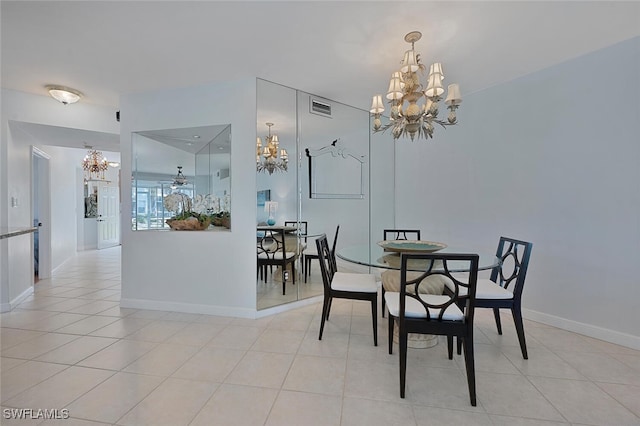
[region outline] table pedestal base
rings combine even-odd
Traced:
[[[409,333],[407,343],[408,348],[423,349],[430,348],[438,344],[438,339],[436,335],[418,334],[413,333]],[[397,345],[399,342],[399,333],[398,326],[397,322],[394,322],[394,327],[393,342]]]

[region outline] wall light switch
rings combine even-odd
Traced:
[[[12,196],[11,199],[11,206],[14,207],[14,208],[19,206],[18,198],[14,196]]]

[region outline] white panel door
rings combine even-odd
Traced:
[[[98,228],[98,241],[97,243],[98,249],[102,249],[115,246],[120,243],[119,238],[120,234],[119,229],[119,190],[117,186],[110,182],[99,182],[98,187],[98,216],[97,220]]]

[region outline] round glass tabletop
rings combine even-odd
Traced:
[[[369,245],[358,245],[345,247],[336,251],[337,257],[348,262],[372,267],[388,269],[400,269],[400,252],[394,252],[386,251],[376,243]],[[500,259],[495,256],[495,252],[484,252],[462,247],[453,247],[448,246],[436,252],[438,253],[461,253],[473,254],[477,253],[479,256],[479,265],[478,270],[488,270],[500,265]],[[467,270],[463,264],[456,268],[456,262],[450,262],[449,266],[452,272],[462,272]],[[422,269],[419,262],[414,268],[410,264],[410,269]]]

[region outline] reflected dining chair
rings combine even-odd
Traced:
[[[383,229],[383,240],[420,240],[421,235],[421,231],[418,229]]]
[[[296,234],[300,238],[298,246],[299,256],[301,260],[300,265],[304,273],[305,267],[305,252],[307,249],[307,237],[308,221],[284,221],[284,226],[289,226],[297,228]]]
[[[383,241],[394,240],[421,240],[421,231],[418,229],[383,229]],[[383,281],[381,292],[381,307],[382,317],[385,318],[385,290],[384,283]]]
[[[291,275],[294,286],[296,279],[295,267],[296,251],[288,249],[284,229],[278,229],[276,230],[269,230],[265,231],[263,236],[258,240],[257,247],[257,260],[258,268],[264,268],[264,280],[265,284],[267,280],[266,266],[271,266],[275,265],[281,267],[283,291],[283,295],[285,295],[286,279],[286,268],[290,263],[292,270]]]
[[[304,270],[304,282],[307,283],[307,276],[311,274],[311,264],[313,259],[318,259],[318,255],[317,248],[315,244],[309,244],[304,254],[304,259],[305,263]],[[336,247],[340,226],[341,225],[337,225],[335,233],[331,250],[331,254],[335,257],[335,253]]]
[[[400,396],[405,398],[408,333],[443,335],[447,336],[449,360],[453,358],[453,336],[462,342],[471,405],[476,406],[475,370],[474,363],[473,330],[474,308],[478,263],[478,254],[433,253],[427,254],[417,254],[401,253],[401,265],[400,292],[387,291],[385,295],[389,316],[388,330],[389,354],[392,354],[393,346],[394,323],[397,323],[399,354]],[[431,285],[434,280],[443,281],[454,290],[451,294],[432,294],[421,287]],[[450,262],[454,262],[457,269],[462,265],[471,272],[463,278],[452,276]],[[408,278],[408,264],[411,264],[411,274]],[[459,299],[464,289],[464,302]],[[464,309],[459,308],[459,303],[464,303]]]
[[[528,359],[521,308],[521,299],[533,243],[506,237],[500,237],[496,255],[501,261],[500,265],[494,268],[489,279],[478,279],[476,297],[476,308],[489,308],[493,309],[498,334],[502,336],[502,330],[500,314],[500,309],[510,309],[511,311],[523,358]],[[460,347],[458,343],[458,353],[460,353]]]
[[[338,272],[335,254],[330,251],[325,233],[320,236],[316,239],[316,243],[320,267],[322,274],[324,289],[324,294],[321,324],[319,332],[319,340],[322,340],[325,321],[328,321],[333,298],[351,299],[356,300],[370,301],[371,306],[374,340],[374,345],[377,346],[377,286],[374,274]]]

